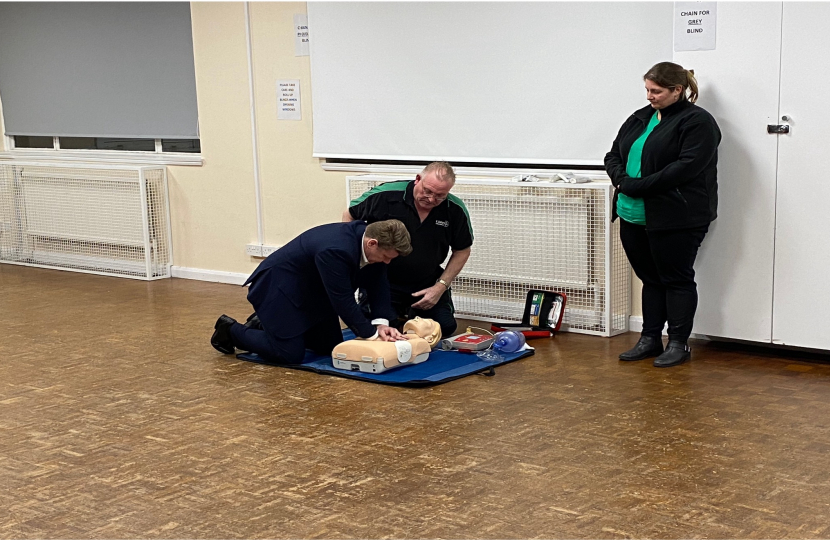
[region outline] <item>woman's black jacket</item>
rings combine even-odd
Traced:
[[[717,148],[722,136],[714,117],[703,109],[684,99],[661,110],[661,120],[646,139],[642,153],[642,178],[632,178],[625,173],[629,152],[633,143],[644,131],[655,110],[649,105],[633,113],[622,126],[603,162],[615,188],[613,218],[617,218],[616,203],[619,193],[644,200],[647,230],[690,228],[706,225],[717,217]]]

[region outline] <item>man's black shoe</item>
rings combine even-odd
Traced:
[[[631,349],[624,352],[619,355],[619,359],[623,361],[634,361],[641,360],[646,358],[660,355],[664,351],[662,341],[662,339],[649,336],[641,336],[636,345]]]
[[[253,329],[259,330],[263,330],[263,328],[259,318],[255,312],[249,316],[243,326]]]
[[[232,318],[223,314],[218,319],[215,324],[215,331],[212,336],[210,341],[212,346],[217,350],[225,354],[235,354],[235,349],[232,338],[230,328],[236,321]]]
[[[670,367],[681,364],[690,359],[690,348],[686,343],[677,341],[669,341],[665,351],[659,356],[655,360],[653,364],[656,367]]]

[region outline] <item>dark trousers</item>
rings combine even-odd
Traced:
[[[258,354],[261,358],[271,363],[284,364],[301,364],[307,348],[320,355],[330,355],[334,347],[343,341],[342,333],[338,318],[334,317],[318,324],[299,336],[291,338],[281,338],[276,336],[264,329],[249,328],[239,323],[234,324],[230,329],[234,344],[237,348]]]
[[[643,324],[642,335],[661,339],[663,326],[667,323],[669,340],[686,343],[691,333],[698,301],[694,264],[700,245],[708,230],[708,225],[699,228],[657,231],[647,231],[645,226],[632,224],[620,219],[620,238],[629,261],[636,275],[643,282],[642,297]]]
[[[393,289],[391,292],[392,300],[392,306],[398,315],[401,323],[417,316],[434,320],[441,326],[442,336],[448,337],[452,335],[457,328],[457,323],[454,316],[454,306],[452,301],[451,292],[449,289],[441,296],[435,306],[427,310],[413,309],[412,304],[420,300],[423,297],[414,297],[409,293]],[[395,322],[391,322],[392,325],[395,326]]]
[[[435,306],[428,310],[412,309],[412,304],[418,301],[423,297],[413,297],[411,293],[393,287],[390,291],[392,306],[398,317],[398,321],[390,321],[390,325],[400,330],[406,321],[417,316],[434,320],[441,326],[442,336],[449,337],[454,333],[457,327],[457,323],[454,317],[454,306],[452,302],[451,292],[449,288],[439,299]],[[367,318],[373,319],[365,293],[361,290],[359,296],[359,304]]]

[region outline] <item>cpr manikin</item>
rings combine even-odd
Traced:
[[[332,361],[335,368],[362,372],[379,373],[405,365],[416,364],[427,361],[431,348],[438,346],[441,340],[441,331],[440,326],[435,320],[416,317],[404,323],[403,332],[407,340],[390,342],[374,340],[354,339],[339,344],[332,350]]]
[[[417,336],[426,340],[431,348],[437,347],[440,343],[442,336],[441,328],[439,323],[431,319],[416,317],[404,323],[403,333],[408,336]]]

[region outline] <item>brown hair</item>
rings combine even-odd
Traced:
[[[393,249],[397,251],[399,255],[404,256],[409,255],[412,251],[410,235],[402,222],[391,218],[390,220],[380,221],[369,224],[365,231],[366,237],[378,240],[378,247],[384,250],[389,249]]]
[[[685,69],[680,65],[670,62],[662,62],[655,65],[643,76],[644,80],[649,80],[664,88],[674,88],[678,86],[682,87],[680,100],[687,100],[694,104],[698,98],[698,89],[697,82],[694,76],[694,71]]]
[[[422,171],[421,175],[425,176],[430,173],[435,173],[439,180],[455,185],[455,173],[450,163],[442,161],[437,161],[429,164]]]

